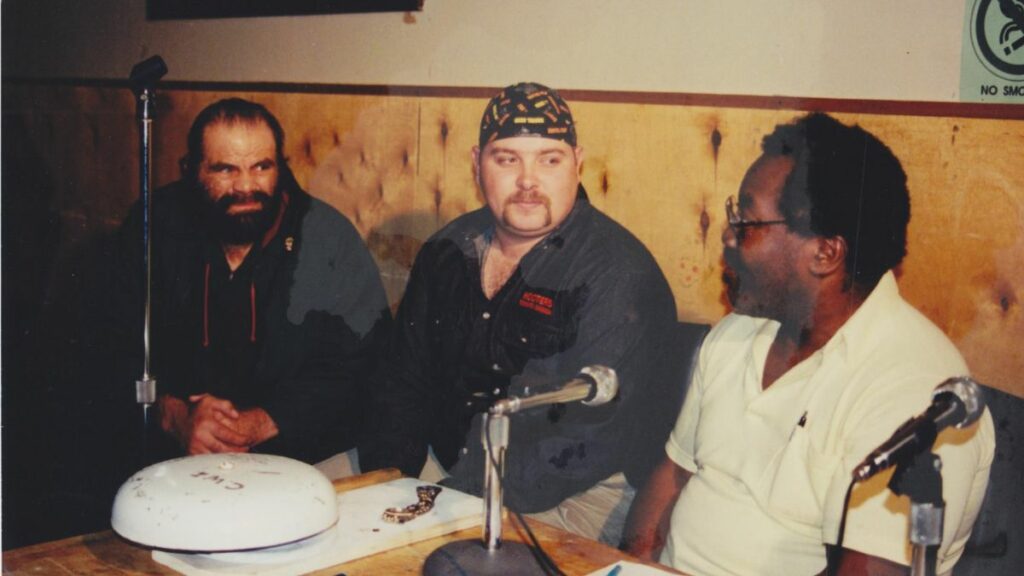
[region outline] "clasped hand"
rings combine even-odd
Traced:
[[[238,410],[231,401],[208,394],[199,394],[188,397],[188,403],[174,396],[163,396],[160,401],[161,425],[164,431],[176,438],[188,454],[197,454],[235,452],[247,452],[252,447],[277,435],[278,431],[275,423],[262,408]]]

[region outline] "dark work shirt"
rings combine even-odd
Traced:
[[[654,379],[661,378],[665,345],[676,320],[674,300],[665,278],[646,248],[628,231],[580,199],[565,222],[526,254],[506,284],[489,301],[481,290],[481,260],[493,231],[493,220],[487,208],[462,216],[432,237],[420,251],[399,309],[376,399],[372,433],[360,446],[360,460],[365,470],[394,465],[410,476],[420,473],[429,443],[451,476],[450,485],[474,493],[482,492],[483,458],[479,417],[495,400],[510,395],[523,397],[554,388],[574,377],[585,366],[600,364],[616,369],[620,380],[619,398],[605,405],[592,408],[575,403],[513,414],[506,468],[506,502],[518,511],[531,512],[546,509],[620,471],[629,472],[636,446],[648,443],[653,454],[661,453],[665,439],[644,439],[644,404],[659,401],[644,393]]]

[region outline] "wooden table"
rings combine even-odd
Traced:
[[[3,553],[3,575],[98,575],[177,574],[152,560],[150,550],[122,539],[110,530],[7,551]],[[313,573],[318,576],[333,576],[343,573],[348,576],[419,575],[425,558],[438,547],[449,542],[465,539],[480,539],[481,527],[475,527],[363,558]],[[620,560],[639,561],[618,550],[545,524],[530,520],[529,525],[544,549],[568,576],[583,575]],[[389,480],[398,477],[398,471],[375,472],[337,481],[334,485],[339,492]],[[506,540],[527,541],[527,536],[518,524],[507,518],[503,534]]]

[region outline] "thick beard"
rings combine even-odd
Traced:
[[[279,209],[281,192],[276,189],[273,195],[259,189],[248,195],[230,194],[224,195],[214,202],[209,201],[210,195],[204,191],[209,226],[213,236],[224,244],[247,245],[260,241],[275,220]],[[239,214],[228,214],[229,209],[234,204],[249,200],[250,197],[256,199],[262,207],[259,211]]]

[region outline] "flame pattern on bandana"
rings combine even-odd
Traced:
[[[571,146],[576,146],[576,131],[571,112],[567,104],[555,90],[539,84],[526,82],[506,87],[490,100],[481,119],[479,145],[481,149],[489,143],[499,139],[522,136],[536,136],[565,141]]]

